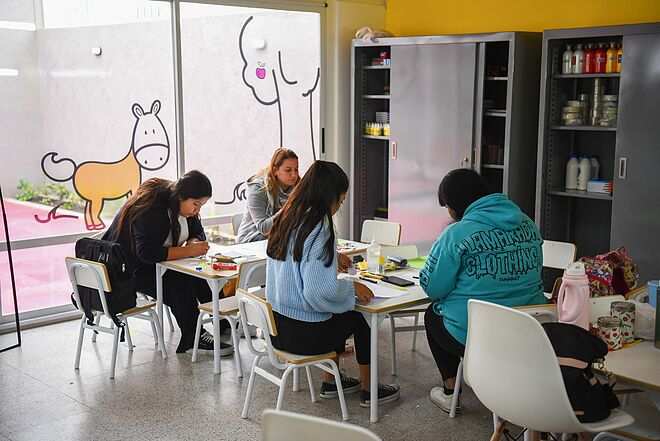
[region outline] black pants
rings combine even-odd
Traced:
[[[353,335],[355,344],[356,358],[359,365],[368,365],[370,361],[370,329],[362,314],[354,311],[350,311],[340,314],[333,314],[330,319],[320,322],[308,322],[296,320],[274,312],[274,317],[277,328],[278,336],[271,336],[274,348],[301,355],[314,355],[335,351],[338,355],[344,352],[347,338]]]
[[[452,337],[444,326],[443,318],[434,312],[432,304],[425,313],[424,319],[428,343],[436,363],[444,381],[445,380],[456,377],[460,359],[464,354],[465,346]]]
[[[198,304],[212,301],[210,288],[205,280],[178,272],[170,270],[163,275],[163,302],[170,307],[182,332],[181,344],[192,347],[197,321],[199,314]],[[136,278],[136,290],[156,299],[155,273],[141,275]]]

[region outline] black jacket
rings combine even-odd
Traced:
[[[165,201],[156,204],[152,209],[143,213],[135,219],[132,225],[132,234],[129,235],[127,226],[122,227],[121,235],[117,237],[119,214],[115,218],[102,239],[118,242],[125,254],[128,263],[133,272],[134,277],[139,278],[148,277],[155,278],[155,263],[167,260],[167,249],[163,245],[171,230],[171,222],[168,213],[169,209]],[[196,238],[200,240],[207,240],[199,217],[187,217],[189,234],[189,239]]]

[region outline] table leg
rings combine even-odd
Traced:
[[[220,331],[219,320],[220,322],[219,313],[219,293],[225,283],[225,279],[207,279],[212,295],[212,302],[213,314],[212,318],[214,343],[214,374],[220,374]]]
[[[371,349],[370,370],[370,422],[374,423],[378,421],[378,314],[372,313],[370,318],[371,323],[370,336]]]
[[[168,268],[163,267],[158,263],[156,263],[156,292],[157,310],[158,320],[159,318],[160,335],[163,336],[163,342],[164,340],[164,322],[165,320],[163,308],[163,276],[167,269]],[[162,347],[161,350],[165,350]]]

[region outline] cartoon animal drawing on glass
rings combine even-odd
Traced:
[[[227,201],[215,201],[215,205],[230,205],[237,201],[242,201],[247,199],[246,192],[246,182],[242,181],[234,186],[232,195],[232,199]]]
[[[266,106],[277,105],[279,124],[279,146],[286,146],[294,148],[303,147],[291,140],[292,123],[287,124],[286,118],[299,118],[298,114],[295,110],[299,109],[297,100],[308,100],[308,113],[312,158],[316,161],[316,155],[314,133],[313,100],[314,92],[318,89],[320,80],[320,67],[316,66],[304,72],[297,72],[293,76],[291,71],[285,74],[285,55],[295,50],[290,51],[281,44],[277,44],[278,36],[281,31],[278,27],[269,25],[265,16],[249,16],[243,24],[239,37],[239,50],[243,62],[242,77],[244,84],[251,90],[254,97],[259,103]]]
[[[49,152],[41,159],[41,168],[45,175],[53,181],[62,182],[73,180],[74,189],[85,202],[85,222],[88,230],[99,230],[106,227],[100,216],[105,201],[118,199],[133,194],[142,182],[142,170],[154,171],[163,168],[168,162],[170,155],[170,146],[168,136],[163,124],[158,115],[162,103],[156,99],[151,106],[150,112],[146,113],[138,103],[132,104],[132,112],[136,119],[134,124],[130,149],[124,157],[114,162],[85,161],[77,165],[71,158],[58,158],[58,152]]]

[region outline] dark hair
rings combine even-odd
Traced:
[[[140,185],[136,191],[123,206],[119,214],[118,229],[117,236],[120,236],[124,227],[128,228],[129,237],[132,233],[132,225],[135,219],[144,212],[158,205],[164,205],[168,207],[171,213],[171,225],[173,244],[178,243],[180,228],[178,220],[180,205],[180,201],[191,198],[196,199],[212,196],[212,187],[209,179],[202,173],[196,170],[191,170],[175,182],[160,178],[150,178]]]
[[[347,175],[336,163],[318,160],[314,162],[292,193],[276,218],[269,233],[267,248],[267,256],[277,260],[286,260],[290,239],[295,234],[295,243],[293,247],[293,257],[295,262],[300,262],[302,258],[304,242],[312,231],[320,222],[327,221],[330,227],[330,236],[324,245],[324,252],[325,266],[329,267],[334,259],[335,247],[335,239],[334,228],[332,224],[333,207],[339,202],[340,196],[348,191],[349,183]]]
[[[485,179],[474,170],[461,168],[450,171],[443,179],[438,188],[438,202],[443,207],[448,207],[455,211],[459,221],[463,216],[466,209],[475,201],[487,195],[491,194]]]

